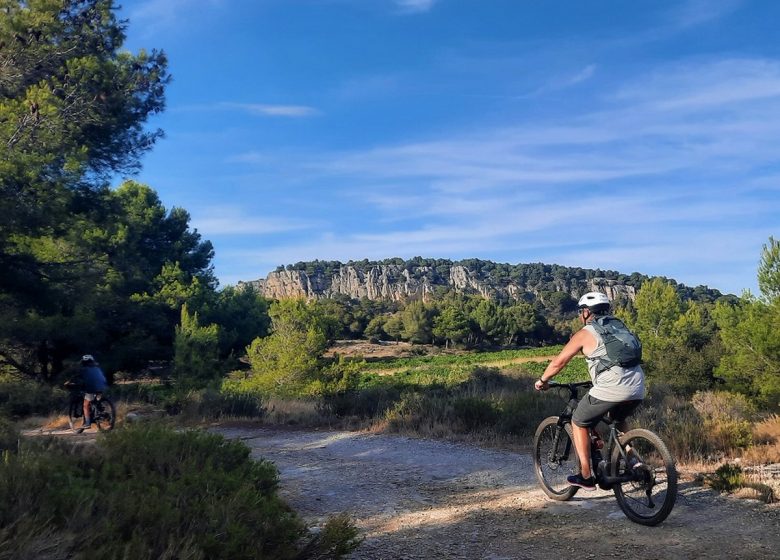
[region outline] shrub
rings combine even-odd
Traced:
[[[730,492],[743,486],[745,481],[742,470],[738,465],[724,464],[715,471],[714,475],[710,477],[709,482],[710,486],[717,491],[726,492]]]
[[[722,391],[712,392],[696,392],[692,399],[692,405],[701,416],[708,431],[708,438],[712,446],[717,449],[728,450],[748,447],[752,444],[753,438],[751,421],[755,415],[755,408],[744,395]]]
[[[461,397],[453,400],[452,405],[452,410],[454,427],[460,431],[471,432],[476,430],[495,426],[500,416],[500,412],[494,403],[490,401],[475,397]]]
[[[243,393],[227,390],[218,390],[211,388],[197,390],[177,390],[162,401],[167,413],[171,415],[181,415],[187,419],[219,419],[227,417],[256,418],[262,418],[266,412],[262,397],[256,393]]]
[[[249,449],[242,442],[228,441],[220,436],[197,431],[175,432],[157,424],[141,424],[110,432],[98,440],[95,446],[70,447],[60,442],[48,441],[0,464],[0,558],[35,557],[31,551],[55,542],[62,558],[198,558],[207,559],[295,558],[304,528],[299,518],[276,496],[277,478],[275,466],[265,461],[252,461]]]
[[[0,457],[5,452],[16,452],[18,447],[19,434],[13,423],[8,419],[2,415],[0,415]]]
[[[46,415],[58,409],[65,410],[67,401],[66,394],[64,390],[31,380],[20,380],[6,379],[0,383],[0,412],[12,417],[25,417],[35,414]]]

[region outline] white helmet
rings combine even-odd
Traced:
[[[610,305],[610,301],[607,295],[603,293],[599,292],[588,292],[581,297],[578,302],[578,308],[586,307],[590,308],[601,305]]]

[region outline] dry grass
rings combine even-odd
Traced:
[[[289,399],[271,398],[266,405],[267,412],[263,420],[264,423],[286,425],[322,425],[326,419],[324,416],[318,403],[312,400]]]
[[[743,456],[743,460],[747,463],[753,465],[766,465],[774,463],[780,463],[780,416],[776,415],[772,415],[756,424],[753,429],[754,445],[745,450]]]

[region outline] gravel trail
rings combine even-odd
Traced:
[[[674,511],[664,523],[654,529],[631,523],[619,509],[612,493],[597,491],[562,503],[550,501],[537,487],[530,454],[483,449],[475,446],[397,436],[338,431],[316,431],[247,427],[222,427],[213,429],[229,438],[241,439],[252,449],[253,457],[271,460],[280,470],[281,494],[312,527],[322,524],[329,515],[346,512],[353,516],[365,540],[350,559],[413,559],[436,558],[501,560],[505,559],[620,558],[664,559],[677,558],[777,559],[780,553],[780,506],[721,496],[683,480]]]

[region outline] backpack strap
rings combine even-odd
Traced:
[[[604,336],[611,334],[604,324],[610,320],[616,320],[615,317],[608,315],[602,315],[594,318],[594,319],[590,324],[594,329],[602,338],[602,343],[605,343]],[[598,362],[594,373],[596,377],[603,372],[618,364],[609,358],[610,357],[606,354],[595,359]]]

